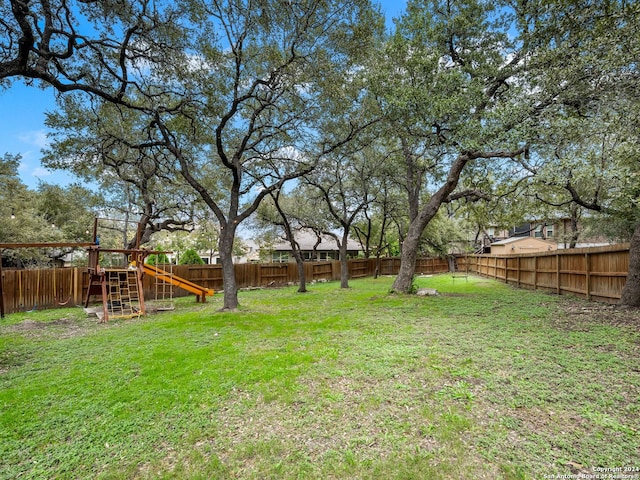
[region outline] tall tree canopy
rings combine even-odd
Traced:
[[[402,229],[402,267],[393,289],[409,291],[421,236],[442,205],[461,199],[487,198],[487,190],[505,194],[533,177],[531,198],[544,199],[550,204],[591,209],[632,226],[632,261],[623,303],[640,304],[640,218],[637,208],[638,111],[640,4],[623,0],[539,0],[491,2],[487,0],[410,0],[392,35],[382,41],[383,21],[368,0],[306,0],[287,2],[260,0],[183,0],[179,2],[119,1],[11,0],[0,5],[0,85],[6,88],[15,77],[53,86],[60,94],[61,115],[51,117],[51,124],[68,130],[58,138],[50,165],[113,172],[139,192],[140,215],[151,217],[149,232],[164,219],[184,221],[183,205],[198,197],[217,220],[225,288],[224,308],[237,307],[237,292],[232,261],[233,241],[239,224],[256,210],[263,198],[279,192],[286,182],[309,174],[323,158],[337,158],[345,145],[374,125],[385,163],[393,168],[406,202],[408,225]],[[162,196],[156,184],[181,185],[176,196]]]
[[[93,224],[93,219],[100,205],[100,198],[84,187],[76,184],[63,188],[59,186],[41,183],[36,190],[29,189],[20,179],[18,170],[21,157],[6,154],[0,161],[0,243],[69,242],[89,242],[91,236],[89,232]],[[2,252],[3,258],[10,263],[17,266],[32,264],[47,265],[54,259],[64,256],[68,250],[60,249],[10,249]]]
[[[136,111],[135,138],[109,130],[109,135],[130,150],[141,152],[138,158],[166,161],[165,168],[178,174],[213,212],[221,228],[219,244],[225,286],[224,309],[237,307],[237,291],[232,260],[233,243],[238,225],[252,214],[265,196],[281,187],[285,182],[309,172],[320,157],[349,140],[367,123],[360,116],[357,104],[339,101],[341,85],[357,72],[384,26],[380,15],[367,0],[307,0],[292,2],[275,2],[264,0],[187,0],[173,4],[135,0],[113,3],[106,1],[74,3],[65,1],[24,3],[16,0],[4,6],[3,33],[7,38],[0,56],[0,78],[22,77],[42,80],[60,91],[84,94],[61,103],[62,109],[79,102],[86,111],[101,112],[113,105],[127,119],[126,109]],[[346,125],[339,130],[331,126],[337,122]]]
[[[393,289],[404,293],[410,290],[421,235],[442,204],[464,195],[478,192],[456,192],[461,175],[468,164],[496,158],[512,158],[526,151],[523,142],[510,134],[522,112],[513,108],[517,99],[522,98],[522,87],[516,80],[521,71],[523,60],[518,44],[509,37],[509,20],[501,15],[500,5],[490,2],[473,0],[447,1],[416,0],[408,2],[407,11],[397,23],[397,31],[389,41],[380,61],[383,67],[372,80],[373,87],[379,96],[389,124],[384,134],[395,141],[390,145],[396,152],[392,158],[396,163],[408,201],[409,225],[403,241],[401,267]]]
[[[154,123],[159,140],[177,159],[181,175],[200,195],[216,216],[221,228],[219,244],[225,288],[225,309],[238,306],[232,258],[233,241],[238,225],[254,212],[264,197],[282,187],[286,181],[297,178],[311,171],[317,159],[348,140],[361,128],[358,109],[352,104],[333,104],[333,114],[340,105],[339,115],[332,117],[326,115],[323,107],[331,101],[331,94],[358,66],[381,27],[381,20],[367,1],[323,1],[311,0],[303,2],[212,2],[199,11],[195,21],[204,27],[195,43],[201,46],[199,63],[190,76],[197,80],[198,127],[192,127],[193,131],[206,127],[207,133],[199,137],[198,150],[186,150],[184,145],[194,145],[188,138],[190,132],[178,133],[171,126],[173,118],[157,113]],[[328,127],[337,120],[350,126],[335,135],[336,129]],[[212,35],[221,31],[221,42],[212,45]],[[217,185],[211,189],[213,175]],[[217,192],[225,193],[216,199]]]
[[[104,215],[140,224],[140,244],[147,244],[155,232],[189,230],[193,227],[193,219],[199,198],[192,189],[182,183],[179,175],[172,167],[166,151],[160,148],[141,149],[133,147],[141,142],[140,132],[144,130],[144,115],[137,111],[123,108],[109,103],[100,104],[98,109],[90,108],[70,95],[59,100],[59,111],[47,113],[47,125],[53,129],[50,145],[45,149],[42,164],[51,169],[61,169],[70,171],[90,184],[96,185],[106,202]],[[128,237],[124,236],[121,248],[133,248],[136,242],[136,235]]]
[[[539,67],[530,71],[526,80],[538,97],[543,92],[554,92],[553,102],[546,107],[544,116],[528,119],[527,126],[536,146],[530,161],[522,163],[525,173],[534,174],[533,182],[538,198],[559,205],[570,205],[588,210],[626,228],[631,238],[629,273],[621,299],[621,304],[640,306],[640,190],[638,186],[640,147],[638,117],[640,113],[640,74],[637,60],[640,56],[640,3],[621,0],[582,0],[575,2],[556,0],[527,2],[526,14],[521,16],[522,39],[531,48],[530,62]]]
[[[157,93],[170,90],[164,75],[149,75],[153,66],[162,64],[169,70],[173,63],[167,60],[177,53],[180,57],[188,35],[183,7],[180,2],[157,2],[146,0],[128,0],[122,1],[100,0],[77,1],[67,0],[11,0],[0,3],[0,77],[1,85],[7,87],[16,77],[52,86],[59,92],[82,91],[116,104],[130,103],[126,97],[132,94],[146,94],[153,90]],[[156,73],[164,70],[157,67]]]

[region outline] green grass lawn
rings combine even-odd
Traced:
[[[456,279],[446,275],[417,278],[417,285],[439,289],[439,297],[389,295],[392,278],[351,281],[351,289],[341,290],[336,283],[312,285],[308,294],[296,294],[295,287],[242,292],[240,312],[220,313],[220,297],[198,305],[192,297],[178,300],[176,311],[99,325],[79,308],[10,315],[0,322],[0,478],[225,478],[511,479],[594,473],[594,468],[640,467],[640,314],[572,299],[516,289],[482,278]]]

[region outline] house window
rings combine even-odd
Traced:
[[[320,252],[318,252],[318,259],[321,261],[326,261],[331,260],[333,259],[333,255],[332,252],[322,251]]]
[[[552,225],[547,225],[546,228],[546,234],[547,238],[550,238],[554,236],[554,226]]]
[[[285,263],[289,261],[289,256],[288,252],[274,252],[272,255],[272,262],[275,263]]]
[[[544,238],[543,227],[543,225],[537,225],[534,231],[534,236],[537,238]]]

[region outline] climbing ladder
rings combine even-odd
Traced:
[[[108,318],[127,318],[138,317],[142,314],[140,288],[138,273],[136,269],[105,269],[105,281],[107,289],[107,306]]]
[[[144,299],[139,269],[106,269],[98,268],[90,272],[90,277],[84,304],[86,313],[98,316],[100,320],[105,322],[110,319],[139,317],[145,313]],[[98,308],[89,308],[89,301],[94,295],[99,295],[102,300],[102,306]]]
[[[156,311],[166,311],[175,309],[174,296],[174,284],[175,284],[172,265],[168,265],[169,270],[162,270],[166,273],[153,276],[154,280],[154,289],[155,297],[152,302],[147,302],[147,304],[151,303],[152,307],[151,308]]]

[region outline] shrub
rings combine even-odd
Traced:
[[[164,264],[168,264],[171,262],[170,261],[166,254],[162,253],[157,255],[156,254],[152,254],[150,255],[146,258],[145,263],[155,266],[155,265]]]
[[[179,263],[180,265],[204,264],[204,262],[197,252],[193,249],[188,249],[180,256]]]

